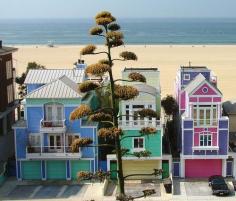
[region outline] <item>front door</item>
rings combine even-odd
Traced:
[[[62,150],[62,135],[60,134],[49,134],[49,151],[52,152],[61,152]]]
[[[56,125],[61,126],[57,124],[62,124],[63,116],[63,105],[59,104],[47,104],[45,108],[46,116],[45,114],[46,121],[52,122],[52,124],[56,126]]]

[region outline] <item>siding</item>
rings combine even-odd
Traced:
[[[161,157],[162,153],[161,138],[161,132],[159,129],[155,135],[145,136],[145,149],[151,152],[152,153],[151,156],[154,157]],[[133,142],[133,138],[131,137],[127,138],[125,138],[122,142],[122,147],[124,147],[130,149],[131,152],[132,150]],[[124,136],[131,136],[135,135],[139,136],[140,135],[138,130],[128,130],[124,131]]]

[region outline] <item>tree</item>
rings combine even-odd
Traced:
[[[166,137],[167,136],[169,142],[171,146],[170,145],[171,149],[172,157],[179,157],[179,152],[177,142],[178,144],[178,138],[177,138],[179,130],[179,128],[178,121],[179,123],[178,117],[179,119],[178,115],[176,115],[178,112],[178,105],[174,97],[170,95],[167,95],[166,97],[161,100],[161,104],[164,109],[165,113],[166,114],[168,118],[166,119],[164,131]]]
[[[26,72],[22,73],[21,76],[17,77],[16,78],[15,80],[18,85],[19,85],[18,88],[18,94],[21,99],[23,99],[27,92],[26,91],[26,87],[24,83],[26,77],[29,71],[29,70],[34,69],[45,69],[45,67],[41,65],[36,63],[37,62],[29,62],[26,69]]]
[[[165,112],[165,114],[169,116],[170,119],[170,116],[174,116],[178,111],[178,106],[176,101],[174,97],[170,95],[167,95],[166,97],[161,100],[161,105],[163,108]]]
[[[82,104],[71,113],[70,119],[74,120],[86,117],[91,121],[99,122],[101,126],[98,132],[98,136],[101,138],[109,138],[114,140],[114,143],[109,143],[105,144],[93,145],[100,147],[105,146],[114,148],[116,154],[118,169],[117,171],[118,175],[119,194],[116,200],[133,200],[136,198],[126,195],[125,194],[124,180],[132,175],[123,176],[122,157],[126,154],[130,154],[129,151],[121,147],[121,140],[127,137],[133,137],[131,136],[124,136],[124,133],[118,125],[118,119],[122,117],[118,115],[119,109],[119,102],[122,100],[128,100],[133,99],[139,95],[139,91],[133,86],[121,85],[121,82],[146,82],[146,78],[142,74],[135,72],[130,73],[127,80],[118,79],[114,80],[112,69],[115,61],[137,60],[136,54],[132,52],[126,51],[120,53],[120,58],[113,58],[112,56],[111,49],[123,45],[123,34],[120,30],[119,24],[117,24],[115,19],[110,12],[104,11],[97,14],[95,18],[96,26],[90,29],[90,35],[97,36],[103,38],[106,46],[106,51],[96,51],[96,45],[88,45],[81,50],[81,55],[89,55],[102,54],[107,57],[99,62],[88,66],[85,71],[88,76],[95,76],[99,78],[97,82],[91,81],[85,81],[79,85],[79,90],[84,93],[95,90],[100,93],[102,88],[109,100],[109,104],[106,106],[102,105],[98,110],[94,111],[87,105]],[[143,109],[133,114],[143,117],[157,117],[157,113],[150,109]],[[82,178],[86,179],[96,177],[98,175],[102,176],[107,175],[100,172],[94,174],[83,172],[79,172],[78,175],[80,179]],[[73,141],[72,145],[72,149],[76,150],[82,146],[94,146],[86,142],[81,144],[82,139]],[[148,128],[143,128],[140,132],[140,136],[147,135],[155,133],[155,128]],[[155,189],[143,190],[143,198],[156,192]],[[147,151],[133,154],[137,157],[146,157],[151,153]],[[102,82],[102,78],[105,74],[109,76],[109,82],[107,83]],[[155,169],[152,175],[161,175],[161,170]]]

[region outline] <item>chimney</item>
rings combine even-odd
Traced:
[[[2,47],[2,40],[0,40],[0,50]]]

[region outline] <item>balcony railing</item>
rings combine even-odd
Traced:
[[[161,121],[154,118],[150,120],[145,118],[144,120],[139,119],[137,120],[119,120],[119,127],[123,128],[123,129],[127,128],[128,129],[135,129],[143,127],[151,127],[160,128],[161,126]]]
[[[219,150],[219,146],[194,146],[192,147],[193,151],[196,151],[207,150],[205,151],[209,150],[213,151],[214,150],[218,151]]]
[[[65,132],[66,130],[65,119],[63,120],[57,120],[51,121],[42,119],[40,122],[40,128],[41,132],[54,132],[52,133],[56,132],[54,133],[59,132]]]
[[[194,122],[194,126],[200,126],[198,127],[205,126],[217,126],[218,122],[218,119],[195,119],[193,120]]]
[[[72,150],[70,146],[42,146],[44,147],[38,146],[27,146],[26,149],[26,154],[27,158],[64,158],[66,157],[79,158],[81,157],[81,152],[72,152]]]

